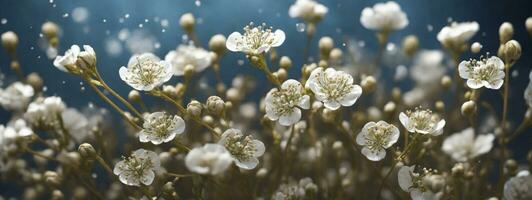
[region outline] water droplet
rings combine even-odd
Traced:
[[[68,13],[64,13],[62,16],[64,18],[66,18],[70,15]]]
[[[105,23],[108,21],[105,19],[103,19],[102,22]]]
[[[126,19],[130,17],[130,14],[125,14],[124,16]]]
[[[164,32],[162,33],[166,32],[166,29],[162,29],[161,32]]]
[[[143,28],[143,24],[142,23],[138,25],[139,28]]]
[[[149,19],[145,19],[144,22],[147,23],[149,22]]]
[[[84,92],[86,88],[83,86],[79,89],[83,92]]]
[[[195,3],[195,4],[197,7],[201,6],[201,1],[200,0],[196,0]]]
[[[303,23],[297,23],[296,26],[296,30],[299,32],[304,32],[306,28],[306,25]]]

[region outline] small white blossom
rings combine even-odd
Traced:
[[[318,190],[318,186],[315,184],[311,178],[306,177],[298,181],[291,180],[286,183],[281,184],[272,196],[271,200],[290,200],[295,199],[299,200],[306,199],[313,199],[313,195],[315,195]]]
[[[185,124],[184,120],[180,117],[176,115],[168,115],[164,112],[153,112],[155,113],[148,114],[144,116],[144,121],[143,128],[139,134],[139,138],[140,142],[150,142],[156,145],[173,140],[177,134],[183,133],[185,129]]]
[[[124,184],[132,186],[151,185],[155,177],[155,172],[160,169],[160,161],[158,156],[155,152],[143,149],[138,149],[129,156],[124,158],[115,165],[113,172],[114,174],[119,176],[119,180]]]
[[[532,70],[529,75],[529,79],[530,81],[526,89],[525,90],[524,95],[524,99],[525,99],[527,104],[530,110],[531,108],[532,110]]]
[[[265,100],[265,104],[266,114],[269,119],[274,121],[279,119],[279,123],[284,126],[289,126],[297,122],[301,119],[301,109],[309,109],[310,105],[310,97],[304,94],[304,89],[301,84],[297,80],[289,79],[282,84],[280,89],[274,88],[270,90],[266,96]]]
[[[444,58],[444,53],[439,50],[422,50],[415,56],[414,64],[410,70],[410,74],[413,80],[420,86],[426,88],[424,85],[431,84],[435,84],[433,83],[439,84],[440,82],[434,80],[439,80],[446,74],[447,70],[446,66],[443,64]]]
[[[243,52],[247,54],[254,55],[258,55],[268,51],[274,47],[278,47],[284,42],[285,38],[285,34],[282,30],[278,29],[272,32],[272,28],[267,27],[265,24],[255,27],[252,23],[244,28],[244,35],[238,32],[234,32],[228,36],[226,43],[227,49],[234,52]]]
[[[428,178],[432,178],[430,173],[422,172],[424,173],[418,173],[414,172],[415,166],[403,166],[399,169],[398,174],[398,180],[400,188],[405,192],[409,192],[412,199],[415,200],[437,200],[441,198],[443,194],[441,191],[437,192],[431,190],[430,186],[424,185],[424,179]]]
[[[120,78],[124,81],[129,85],[135,89],[145,91],[150,91],[166,82],[171,78],[173,74],[172,65],[168,62],[162,61],[156,56],[150,53],[145,53],[138,55],[133,55],[130,59],[128,63],[127,67],[121,67],[119,71]]]
[[[201,174],[208,174],[215,175],[220,173],[226,170],[231,164],[233,160],[230,154],[223,145],[209,143],[203,146],[192,149],[187,155],[185,159],[185,164],[188,169],[193,172]]]
[[[53,62],[54,66],[60,70],[65,72],[69,72],[68,68],[79,63],[80,67],[88,67],[85,65],[90,65],[95,64],[96,60],[96,54],[92,47],[88,45],[83,45],[84,51],[81,51],[79,46],[77,45],[72,45],[70,49],[67,50],[63,56],[57,56]],[[82,59],[80,60],[77,59]]]
[[[443,128],[446,123],[444,119],[440,119],[439,115],[434,113],[430,110],[424,110],[417,108],[413,111],[409,110],[405,112],[407,113],[401,112],[399,116],[400,121],[405,128],[406,128],[408,132],[414,133],[427,134],[434,136],[439,135],[443,133]]]
[[[207,68],[211,63],[211,54],[204,49],[199,47],[195,47],[192,43],[188,45],[179,45],[177,49],[169,52],[165,57],[165,61],[169,62],[172,66],[174,75],[177,76],[184,76],[186,66],[191,66],[195,72],[200,72]]]
[[[342,106],[352,106],[361,95],[362,93],[362,89],[360,86],[353,83],[353,77],[345,72],[341,71],[337,71],[332,68],[328,68],[324,70],[322,67],[320,67],[313,70],[309,78],[306,83],[305,87],[310,88],[314,94],[317,100],[323,102],[325,107],[332,110],[336,110]]]
[[[91,131],[91,126],[89,125],[89,121],[86,116],[81,113],[76,109],[72,108],[67,109],[61,113],[61,116],[63,121],[63,125],[68,132],[73,138],[76,142],[81,142],[87,138],[90,134],[92,130]]]
[[[467,86],[473,89],[478,89],[484,87],[491,89],[499,89],[503,85],[505,74],[504,70],[505,66],[502,60],[495,56],[493,56],[487,59],[482,57],[479,61],[476,60],[462,61],[458,67],[460,77],[467,80]]]
[[[219,142],[218,143],[224,146],[232,156],[235,163],[239,168],[246,169],[254,169],[258,165],[259,161],[257,158],[263,155],[265,151],[265,147],[262,141],[256,140],[251,136],[244,136],[239,129],[228,129],[223,133]]]
[[[35,133],[33,131],[30,127],[27,126],[25,120],[21,119],[17,119],[7,126],[1,125],[0,126],[0,149],[3,148],[8,145],[14,144],[15,141],[20,138],[30,136]]]
[[[530,171],[525,170],[524,171],[520,171],[516,176],[511,178],[505,183],[504,188],[503,195],[505,200],[527,200],[532,199],[532,177],[529,172]]]
[[[493,141],[496,137],[492,134],[488,134],[482,135],[475,137],[474,130],[473,128],[468,128],[460,132],[453,134],[445,139],[442,145],[442,150],[449,155],[456,161],[460,162],[464,162],[486,153],[490,151],[493,145]]]
[[[66,105],[63,102],[61,98],[56,96],[51,96],[53,97],[40,98],[29,104],[25,114],[24,113],[24,118],[31,124],[35,126],[40,126],[49,127],[53,126],[57,123],[62,112],[66,109]]]
[[[363,9],[360,19],[361,24],[366,28],[372,30],[390,32],[388,31],[399,30],[405,28],[409,23],[406,13],[402,11],[400,6],[394,1],[389,1],[385,3],[377,3],[372,7],[367,7]]]
[[[300,18],[305,21],[308,22],[314,23],[322,19],[324,15],[328,12],[328,8],[314,0],[297,0],[294,4],[290,6],[289,11],[289,16],[293,18]]]
[[[460,23],[454,22],[447,26],[443,27],[439,33],[437,34],[437,38],[440,43],[444,46],[448,48],[464,48],[463,46],[467,44],[467,43],[476,33],[479,29],[479,24],[476,22],[462,22]],[[467,48],[467,46],[464,47]]]
[[[361,151],[369,160],[376,161],[382,160],[386,155],[386,149],[390,147],[397,142],[400,135],[399,129],[393,125],[388,123],[384,121],[380,121],[376,123],[374,122],[369,122],[364,125],[361,132],[357,135],[356,142],[363,147]]]
[[[34,88],[29,85],[24,84],[20,82],[15,82],[4,89],[0,88],[0,104],[3,108],[7,110],[18,111],[25,109],[29,103],[34,94]]]

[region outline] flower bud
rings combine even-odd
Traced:
[[[390,114],[394,113],[396,108],[396,104],[392,101],[389,101],[389,102],[385,104],[384,109],[383,109],[386,114]]]
[[[56,187],[60,185],[61,183],[61,177],[54,171],[46,171],[44,174],[45,183],[49,185],[49,186]]]
[[[178,92],[176,88],[177,87],[175,87],[171,85],[163,85],[162,89],[163,93],[167,95],[168,96],[175,98],[178,97]]]
[[[504,44],[503,51],[503,57],[505,60],[505,62],[513,63],[514,62],[520,58],[522,51],[520,44],[515,40],[510,40]]]
[[[35,91],[42,91],[43,85],[43,81],[41,77],[36,73],[35,72],[31,72],[26,78],[27,83],[32,86]]]
[[[226,96],[229,101],[236,102],[240,100],[241,98],[241,96],[239,90],[235,88],[231,88],[227,90],[226,95]]]
[[[462,163],[458,163],[454,165],[451,171],[453,176],[459,177],[463,175],[465,170],[465,169]]]
[[[185,78],[191,78],[195,72],[195,67],[193,65],[189,64],[185,66],[184,73]]]
[[[265,168],[261,168],[256,172],[256,176],[260,178],[261,178],[265,177],[268,173],[268,170]]]
[[[209,115],[205,115],[204,117],[203,115],[202,121],[207,124],[209,125],[213,125],[214,121],[214,118],[213,117]]]
[[[280,59],[279,63],[279,67],[284,69],[288,69],[292,66],[292,62],[290,58],[286,56],[282,56]]]
[[[436,111],[441,112],[443,113],[445,110],[445,103],[442,101],[436,101],[435,103],[435,107]]]
[[[53,191],[51,196],[51,200],[62,200],[64,199],[64,195],[61,191],[56,189],[56,190]]]
[[[476,112],[477,107],[475,102],[471,100],[464,102],[461,107],[461,111],[462,115],[466,116],[470,116]]]
[[[531,37],[532,35],[532,17],[528,17],[525,22],[525,25],[526,29],[530,35]]]
[[[398,87],[394,87],[392,90],[392,96],[393,100],[397,102],[400,101],[401,101],[402,92],[400,88]]]
[[[59,29],[58,25],[53,22],[47,21],[49,22],[46,22],[42,25],[41,30],[45,37],[49,39],[51,39],[57,37],[59,30]]]
[[[286,80],[287,76],[287,70],[283,68],[279,68],[277,72],[276,72],[278,80],[281,82],[285,80]]]
[[[217,115],[221,114],[224,110],[225,103],[224,102],[220,97],[216,96],[211,96],[207,99],[206,106],[207,110],[211,113],[215,115]]]
[[[18,37],[14,32],[10,31],[6,32],[1,35],[1,41],[3,46],[6,50],[10,52],[14,52],[18,44]]]
[[[340,141],[335,141],[332,146],[332,149],[336,151],[340,151],[343,147],[343,143]]]
[[[442,87],[446,89],[450,88],[450,87],[452,84],[452,79],[447,75],[446,75],[442,77],[441,82]]]
[[[472,47],[470,49],[472,53],[479,53],[483,46],[479,43],[478,42],[474,42],[471,46]]]
[[[202,108],[202,104],[199,102],[195,100],[192,100],[187,106],[187,113],[197,118],[201,116]]]
[[[333,48],[330,53],[329,57],[332,62],[339,62],[341,60],[343,53],[341,49],[337,48]]]
[[[504,165],[506,170],[507,170],[506,172],[512,176],[513,176],[517,173],[518,165],[516,161],[512,159],[508,159],[510,160],[506,160],[505,165]]]
[[[92,159],[96,157],[97,155],[96,151],[92,145],[88,143],[84,143],[80,145],[79,144],[78,151],[83,158]]]
[[[376,86],[376,81],[374,77],[372,76],[367,76],[363,78],[361,82],[361,85],[364,92],[370,92],[374,90]]]
[[[414,35],[410,35],[406,37],[405,37],[402,44],[403,50],[404,53],[408,56],[412,56],[415,54],[419,47],[419,42],[418,38]]]
[[[512,24],[508,22],[504,22],[499,28],[499,35],[500,43],[503,44],[507,42],[512,38],[514,33],[514,29]]]
[[[140,91],[135,90],[131,90],[128,95],[128,99],[133,102],[137,102],[141,100],[141,96],[139,92]]]
[[[322,56],[328,56],[333,48],[334,48],[334,42],[332,38],[325,36],[320,39],[318,44],[319,48],[320,51]]]
[[[208,44],[210,49],[214,52],[215,52],[219,55],[223,54],[226,50],[226,38],[224,35],[220,34],[216,34],[210,39]]]
[[[194,30],[195,22],[195,18],[192,13],[185,13],[180,17],[180,21],[179,22],[181,27],[187,32],[191,32]]]

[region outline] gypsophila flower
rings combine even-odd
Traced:
[[[492,134],[479,135],[475,138],[474,129],[472,128],[468,128],[460,132],[453,134],[445,139],[442,145],[442,150],[449,155],[456,161],[460,162],[464,162],[486,153],[490,151],[493,145],[493,141],[496,137]]]
[[[29,127],[27,125],[24,119],[18,119],[9,124],[7,125],[9,126],[0,125],[0,149],[4,147],[7,145],[13,144],[17,139],[30,136],[34,134],[33,130]]]
[[[322,67],[317,67],[319,68],[314,69],[306,83],[305,87],[310,88],[314,95],[317,100],[323,102],[325,107],[332,110],[336,110],[342,106],[352,106],[361,95],[362,93],[362,89],[359,85],[353,84],[353,77],[350,75],[342,71],[337,71],[332,68],[328,68],[324,70]]]
[[[468,61],[463,61],[459,64],[458,68],[460,77],[467,80],[467,86],[473,89],[478,89],[484,87],[491,89],[499,89],[503,85],[505,74],[504,70],[505,66],[502,60],[495,56],[493,56],[487,59],[481,57],[479,61],[472,59]]]
[[[530,110],[531,108],[532,110],[532,70],[529,74],[529,83],[526,89],[525,90],[524,94],[524,98]]]
[[[294,4],[290,6],[289,11],[289,16],[293,18],[300,18],[305,21],[311,23],[315,23],[323,18],[324,15],[328,12],[328,8],[314,0],[297,0]]]
[[[465,22],[457,23],[459,22],[454,22],[449,25],[442,28],[440,32],[437,34],[437,38],[440,43],[445,47],[451,49],[455,49],[460,50],[467,47],[467,43],[476,33],[479,29],[479,24],[476,22]]]
[[[400,188],[405,192],[409,192],[412,199],[415,200],[437,200],[441,198],[444,192],[440,191],[434,191],[434,187],[433,189],[432,186],[426,185],[427,181],[423,179],[429,179],[433,178],[431,172],[424,169],[423,172],[419,173],[414,172],[415,168],[415,165],[411,166],[403,166],[399,169],[398,174],[398,180]]]
[[[185,129],[185,124],[184,120],[180,117],[176,115],[169,115],[164,112],[156,112],[144,115],[144,120],[143,129],[139,133],[139,138],[140,142],[150,142],[156,145],[173,140],[177,134],[182,134]]]
[[[264,23],[260,26],[255,26],[251,23],[244,28],[244,35],[238,32],[234,32],[228,36],[226,43],[227,49],[234,52],[243,52],[250,55],[258,55],[269,51],[271,48],[280,46],[284,42],[285,38],[285,34],[282,30],[278,29],[273,32],[271,27],[267,27]]]
[[[86,116],[85,116],[76,109],[72,108],[68,108],[61,113],[62,121],[64,127],[76,142],[81,142],[87,138],[90,134],[92,130],[91,131],[91,126],[89,126],[89,122]]]
[[[72,45],[70,49],[67,50],[63,56],[57,56],[53,63],[55,67],[62,71],[67,72],[73,72],[74,66],[83,68],[92,67],[92,65],[96,64],[96,54],[92,47],[88,45],[83,45],[84,51],[81,51],[79,45]]]
[[[130,59],[128,63],[127,67],[121,67],[119,71],[120,78],[124,81],[129,85],[135,89],[145,91],[150,91],[166,82],[171,78],[173,74],[172,65],[168,62],[162,61],[156,56],[150,53],[145,53],[138,55],[133,55]]]
[[[239,168],[246,169],[254,169],[258,165],[259,161],[257,158],[263,155],[265,151],[265,147],[262,141],[256,140],[251,136],[244,136],[239,129],[227,129],[222,135],[218,143],[224,146],[228,150],[236,164]]]
[[[0,104],[3,108],[7,110],[18,111],[25,109],[30,101],[34,94],[34,88],[29,85],[24,84],[20,82],[15,82],[4,89],[0,88]]]
[[[281,184],[273,195],[271,199],[274,200],[293,200],[312,199],[318,190],[318,186],[312,181],[312,179],[307,177],[302,179],[298,182],[292,180],[287,183]]]
[[[215,175],[220,173],[224,171],[229,167],[233,160],[228,150],[223,146],[219,144],[214,144],[210,143],[203,146],[192,149],[187,155],[185,159],[185,164],[188,169],[193,172],[201,174],[206,174]]]
[[[374,122],[369,122],[364,125],[361,132],[357,135],[356,142],[363,147],[361,151],[368,159],[374,161],[378,161],[384,159],[386,155],[386,149],[390,147],[397,142],[400,135],[399,129],[393,125],[388,123],[384,121],[380,121],[376,123]]]
[[[527,200],[532,199],[532,177],[529,172],[530,171],[525,170],[524,171],[520,171],[516,176],[509,179],[504,185],[504,187],[503,196],[505,200]]]
[[[63,102],[61,98],[56,96],[51,97],[39,98],[34,101],[35,102],[30,103],[25,113],[24,114],[24,118],[31,124],[36,127],[49,128],[55,126],[58,122],[60,116],[62,112],[66,109],[66,105]]]
[[[280,89],[276,88],[271,89],[267,94],[265,100],[265,104],[266,114],[269,119],[274,121],[279,119],[279,123],[284,126],[289,126],[297,122],[301,119],[301,109],[309,109],[310,105],[310,97],[304,94],[304,89],[301,84],[297,80],[290,79],[283,82]]]
[[[363,9],[361,14],[360,21],[363,26],[368,29],[387,32],[395,30],[399,30],[405,28],[409,23],[406,13],[403,12],[400,7],[395,1],[389,1],[385,3],[377,3],[372,7],[367,7]]]
[[[401,112],[399,116],[400,121],[405,128],[406,128],[408,132],[414,133],[427,134],[434,136],[439,135],[443,133],[443,128],[445,125],[445,120],[440,118],[439,115],[434,113],[430,110],[424,110],[418,107],[413,111],[409,110],[405,112]]]
[[[172,66],[174,75],[177,76],[183,76],[185,73],[185,69],[187,66],[191,66],[195,72],[200,72],[207,68],[211,63],[211,54],[203,48],[194,46],[192,43],[187,45],[179,45],[177,49],[169,52],[165,57],[165,61],[169,62]]]
[[[123,157],[123,160],[118,162],[115,166],[113,172],[114,174],[119,176],[119,180],[124,184],[132,186],[151,185],[155,177],[155,172],[160,169],[160,161],[158,156],[155,152],[143,149],[139,149],[134,151],[131,155],[127,157]]]

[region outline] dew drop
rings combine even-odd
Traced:
[[[299,32],[304,32],[306,28],[306,25],[303,23],[297,23],[296,26],[296,30]]]

